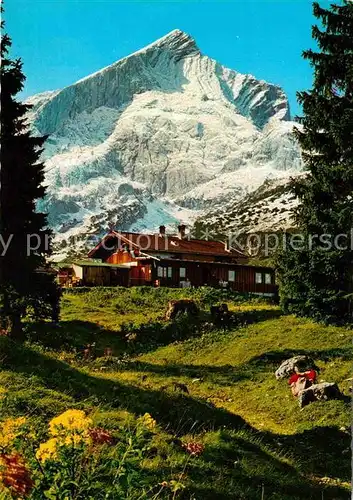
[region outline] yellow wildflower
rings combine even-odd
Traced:
[[[0,386],[0,401],[4,398],[7,392],[7,390],[3,387]]]
[[[53,460],[57,457],[57,453],[59,445],[58,439],[56,438],[52,438],[47,441],[47,442],[40,444],[39,448],[36,453],[36,458],[42,462],[44,462],[49,459]]]
[[[11,418],[5,420],[0,423],[0,447],[4,448],[12,444],[16,437],[21,434],[21,428],[26,422],[26,417],[20,417],[15,419]]]
[[[79,434],[70,434],[64,438],[63,444],[68,446],[72,446],[73,447],[80,444],[85,443],[90,441],[89,437],[85,435]]]
[[[50,439],[44,443],[42,443],[36,453],[37,459],[43,462],[49,459],[54,460],[57,458],[59,449],[61,447],[74,447],[83,443],[88,443],[91,439],[85,434],[84,436],[83,434],[71,433],[70,435],[64,436],[55,437]]]
[[[68,410],[60,415],[52,419],[49,424],[49,432],[53,437],[66,435],[72,433],[83,433],[93,426],[93,422],[82,410]]]
[[[153,430],[155,428],[156,424],[156,422],[149,413],[145,413],[142,417],[139,417],[138,422],[142,425],[149,430]]]

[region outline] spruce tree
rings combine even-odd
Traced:
[[[0,328],[14,338],[21,339],[23,335],[21,320],[27,313],[37,318],[51,317],[57,319],[58,313],[59,291],[52,274],[48,273],[46,258],[50,252],[50,233],[46,226],[46,215],[36,211],[36,201],[44,196],[46,190],[43,186],[44,176],[44,164],[39,160],[46,137],[33,137],[26,123],[26,114],[31,107],[16,99],[16,95],[22,90],[25,77],[22,71],[22,63],[20,59],[12,60],[9,56],[11,41],[7,34],[2,34],[1,41],[1,160],[0,185],[0,274]]]
[[[322,9],[317,2],[312,5],[314,14],[321,22],[320,27],[313,25],[312,34],[317,43],[318,51],[306,50],[302,56],[309,61],[314,71],[313,85],[311,90],[298,93],[298,99],[303,108],[302,129],[296,129],[296,135],[303,150],[303,157],[308,173],[299,181],[293,182],[293,190],[299,200],[299,205],[294,215],[298,231],[303,236],[305,243],[299,250],[288,244],[278,259],[281,301],[286,311],[327,322],[352,321],[353,265],[353,66],[353,3],[344,0],[341,5],[331,5],[330,9]]]

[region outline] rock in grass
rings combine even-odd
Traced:
[[[282,379],[288,377],[293,374],[296,370],[300,372],[304,372],[311,369],[317,369],[312,359],[305,355],[298,355],[284,361],[282,363],[278,369],[276,370],[275,375],[277,380]]]
[[[168,308],[164,318],[167,320],[174,320],[179,313],[184,313],[190,316],[196,316],[199,314],[199,310],[196,304],[193,300],[189,299],[182,299],[178,300],[173,300],[168,303]]]
[[[336,383],[322,382],[324,383],[315,384],[304,390],[300,392],[298,396],[298,400],[300,408],[302,408],[314,401],[325,401],[333,399],[341,399],[342,395]]]

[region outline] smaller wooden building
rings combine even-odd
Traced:
[[[88,259],[86,260],[77,260],[70,263],[64,262],[56,264],[59,284],[64,287],[85,286],[129,286],[129,268],[123,265],[106,263],[95,259]]]

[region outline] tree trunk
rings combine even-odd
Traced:
[[[14,314],[9,317],[9,326],[8,330],[10,338],[17,341],[23,341],[25,337],[21,321],[21,318],[19,314]]]

